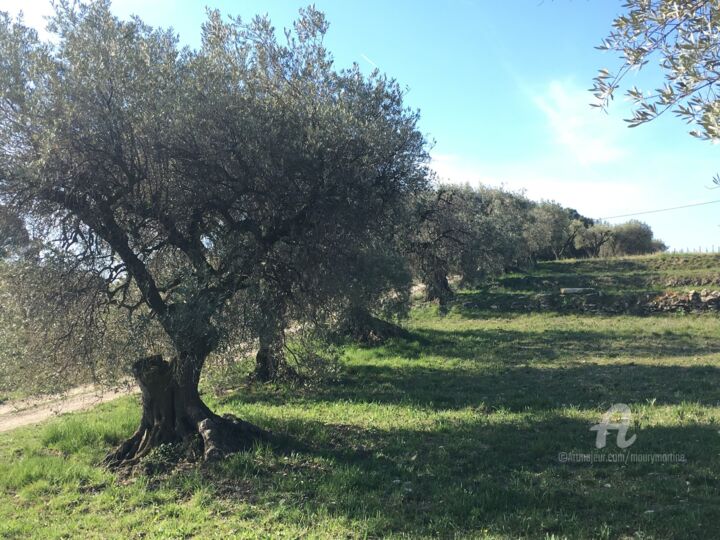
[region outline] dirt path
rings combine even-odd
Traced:
[[[126,385],[111,389],[102,390],[92,385],[88,385],[73,389],[63,394],[10,402],[0,405],[0,432],[5,432],[23,426],[40,423],[56,415],[87,409],[101,403],[107,402],[128,394],[138,392],[133,388]]]

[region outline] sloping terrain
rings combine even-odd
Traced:
[[[96,466],[105,452],[135,429],[139,414],[136,398],[122,398],[89,411],[53,419],[44,425],[0,433],[0,538],[431,538],[713,538],[720,518],[720,317],[714,313],[682,313],[638,315],[581,313],[551,309],[533,313],[511,308],[521,276],[508,276],[492,291],[495,308],[463,307],[464,303],[483,300],[487,291],[464,292],[444,316],[435,305],[417,305],[408,324],[411,336],[376,347],[345,347],[337,378],[305,387],[268,386],[248,387],[238,379],[235,391],[219,397],[205,395],[214,408],[240,416],[284,436],[281,443],[260,446],[212,466],[167,469],[171,449],[152,455],[146,466],[151,476],[119,476]],[[634,270],[643,289],[656,274],[686,276],[719,270],[717,257],[692,258],[685,268],[661,257],[622,261],[582,261],[544,265],[526,281],[547,279],[565,287],[567,275],[586,285],[603,276],[622,293],[634,287]],[[627,404],[627,448],[618,447],[618,429],[610,428],[600,449],[595,427],[613,404]]]
[[[663,254],[646,256],[609,259],[583,259],[541,263],[530,273],[509,274],[498,279],[493,284],[478,291],[464,291],[455,302],[456,307],[468,316],[486,311],[512,312],[519,313],[550,311],[562,313],[633,314],[639,315],[660,312],[687,312],[720,311],[720,255],[682,254]],[[561,294],[563,288],[593,288],[593,293],[576,295]]]

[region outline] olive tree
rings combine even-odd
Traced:
[[[409,262],[392,238],[388,238],[382,245],[374,245],[358,251],[353,265],[357,270],[347,287],[338,312],[339,319],[335,327],[335,334],[341,338],[363,343],[381,342],[386,339],[405,335],[405,331],[394,322],[407,317],[410,306],[410,294],[413,278]]]
[[[575,245],[577,249],[585,252],[588,257],[599,257],[603,248],[612,242],[614,235],[614,228],[603,222],[599,222],[590,226],[579,229],[575,239]]]
[[[408,252],[412,260],[416,275],[425,287],[425,300],[430,301],[438,301],[442,306],[454,295],[447,278],[452,273],[458,273],[462,260],[475,251],[477,236],[477,225],[480,215],[474,211],[477,193],[468,186],[443,185],[428,193],[419,201],[415,216],[416,221],[412,237],[408,243]]]
[[[530,212],[534,205],[524,194],[510,191],[504,189],[482,186],[478,188],[480,206],[477,210],[483,217],[480,237],[482,249],[476,253],[474,261],[476,268],[474,279],[469,279],[474,273],[464,264],[464,281],[477,283],[485,278],[494,276],[510,270],[526,269],[531,263],[532,255],[527,238],[527,232],[530,222]]]
[[[539,260],[553,259],[558,260],[572,253],[576,237],[582,227],[582,222],[577,219],[579,215],[576,211],[564,207],[557,203],[549,201],[542,201],[532,208],[529,218],[529,230],[527,236],[528,242],[535,258]]]
[[[237,322],[272,336],[278,325],[265,324],[274,317],[285,321],[290,306],[312,310],[315,302],[331,296],[323,281],[341,287],[352,274],[337,275],[335,268],[346,270],[355,245],[373,237],[377,226],[410,194],[425,187],[427,172],[426,143],[417,128],[417,113],[406,108],[398,84],[377,72],[365,77],[357,66],[338,71],[323,43],[328,24],[320,12],[308,7],[280,40],[267,17],[257,17],[248,23],[209,11],[199,50],[180,48],[172,31],[151,28],[137,18],[125,22],[112,15],[108,0],[85,3],[59,2],[49,26],[53,42],[41,42],[36,32],[6,14],[0,15],[0,199],[22,215],[49,246],[40,257],[60,259],[92,278],[92,293],[84,309],[118,309],[148,317],[160,328],[171,353],[147,356],[132,367],[143,393],[143,415],[138,431],[107,458],[110,465],[134,463],[158,444],[200,438],[206,460],[233,451],[262,433],[246,421],[215,415],[201,400],[197,387],[206,358],[236,331]],[[57,281],[58,288],[75,286],[70,282]]]
[[[490,277],[512,268],[525,267],[529,259],[529,251],[526,239],[527,217],[532,203],[523,196],[499,189],[482,186],[475,188],[469,186],[443,185],[425,197],[417,214],[417,220],[409,247],[416,273],[426,287],[426,301],[437,300],[442,304],[454,296],[448,281],[449,275],[458,275],[464,285],[475,285]]]
[[[616,225],[613,229],[613,238],[611,250],[614,255],[636,255],[652,253],[657,250],[652,229],[648,224],[635,220],[630,220],[628,222]]]

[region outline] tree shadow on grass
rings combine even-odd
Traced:
[[[282,404],[294,400],[331,402],[345,400],[367,403],[411,404],[439,410],[469,407],[504,408],[515,411],[551,409],[569,405],[594,408],[621,402],[672,404],[691,402],[713,405],[718,404],[717,382],[720,378],[720,369],[699,359],[695,366],[656,365],[632,362],[633,358],[640,359],[707,355],[720,352],[720,344],[706,343],[678,334],[640,337],[589,331],[558,331],[534,332],[463,330],[449,332],[437,330],[415,330],[409,340],[395,340],[373,350],[373,361],[345,365],[338,381],[307,391],[258,388],[222,399],[225,404],[258,403]],[[614,364],[598,363],[598,358],[620,356],[630,357],[626,362]],[[441,357],[446,362],[435,360],[431,366],[420,358]]]
[[[280,500],[304,516],[325,515],[350,521],[361,535],[376,537],[391,535],[428,536],[479,535],[482,531],[500,536],[542,538],[551,533],[571,537],[617,536],[643,534],[655,537],[701,537],[720,517],[720,481],[716,426],[696,424],[670,428],[631,428],[630,434],[638,437],[626,454],[684,454],[686,463],[595,463],[561,463],[559,454],[619,453],[611,433],[607,449],[595,450],[595,434],[586,422],[546,413],[529,422],[488,423],[481,415],[466,422],[445,422],[432,429],[382,429],[288,418],[274,421],[273,429],[288,434],[288,441],[299,441],[296,448],[291,442],[254,461],[246,455],[221,465],[224,478],[251,478],[258,501],[270,504]]]
[[[588,358],[618,355],[653,358],[719,353],[719,345],[678,334],[639,336],[590,331],[519,332],[502,330],[416,330],[408,340],[396,340],[374,350],[371,361],[346,365],[340,381],[301,393],[259,390],[226,399],[224,405],[242,409],[243,404],[287,406],[284,415],[263,417],[263,408],[255,409],[255,421],[278,435],[262,455],[243,453],[218,466],[224,481],[241,481],[258,504],[290,506],[290,514],[312,523],[319,516],[340,520],[360,536],[381,537],[392,535],[415,537],[484,536],[546,538],[548,534],[573,538],[620,537],[686,538],[705,537],[720,517],[720,435],[712,421],[660,427],[642,419],[659,415],[669,424],[684,418],[713,418],[696,413],[704,406],[718,406],[717,382],[720,370],[712,365],[666,366],[628,363],[605,365],[582,361]],[[628,436],[637,435],[636,443],[624,452],[641,456],[680,454],[687,460],[664,463],[561,463],[559,455],[620,454],[611,431],[606,449],[596,450],[592,422],[573,417],[573,411],[596,410],[598,423],[604,410],[619,402],[627,403],[642,423],[631,427]],[[412,416],[427,413],[421,427],[394,429],[374,427],[371,415],[340,423],[315,420],[292,411],[318,406],[343,407],[345,403],[379,405],[377,414],[391,414],[382,405],[405,406]],[[448,359],[428,365],[427,356]],[[676,409],[653,412],[663,405],[676,405]]]
[[[541,361],[565,361],[592,356],[625,356],[647,358],[662,358],[680,356],[691,356],[720,353],[720,340],[705,342],[695,336],[674,333],[656,334],[635,334],[604,331],[582,330],[545,330],[541,331],[492,329],[484,330],[471,329],[461,330],[416,329],[411,331],[408,339],[390,341],[382,347],[376,349],[376,358],[398,357],[410,359],[431,355],[452,359],[475,361],[478,365],[499,364],[509,367]]]
[[[685,367],[677,366],[615,365],[580,365],[563,369],[535,368],[525,367],[485,373],[463,369],[446,370],[427,367],[401,367],[369,365],[353,367],[349,370],[347,383],[320,390],[306,399],[313,401],[351,400],[357,402],[401,404],[412,404],[437,410],[483,407],[489,410],[506,409],[513,411],[543,411],[571,405],[586,408],[604,407],[616,402],[631,403],[645,403],[653,401],[659,405],[690,402],[716,406],[720,401],[717,390],[720,369],[710,366]],[[359,387],[348,383],[350,378],[367,382]]]
[[[647,287],[637,290],[612,291],[589,295],[561,295],[558,287],[550,291],[539,292],[523,291],[506,291],[489,288],[477,291],[460,293],[448,307],[446,312],[456,314],[468,319],[482,319],[513,316],[532,313],[577,314],[590,314],[607,316],[630,315],[638,316],[651,314],[648,307],[649,302],[660,293],[662,289],[648,289]],[[589,286],[591,285],[577,283],[573,285],[566,283],[562,286]]]

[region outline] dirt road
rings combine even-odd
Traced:
[[[63,394],[10,402],[0,405],[0,433],[24,426],[39,423],[59,414],[83,410],[137,391],[129,386],[123,386],[116,388],[102,390],[92,384],[73,389]]]

